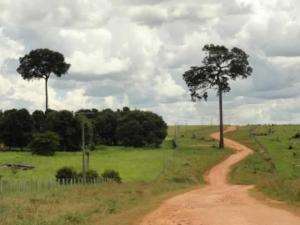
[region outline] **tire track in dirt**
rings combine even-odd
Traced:
[[[250,154],[252,154],[253,150],[232,140],[225,138],[225,146],[232,149],[236,152],[220,163],[213,167],[205,177],[208,185],[202,188],[179,195],[167,200],[156,210],[145,217],[140,225],[300,225],[300,217],[293,214],[283,209],[274,208],[250,196],[248,192],[254,186],[236,185],[229,184],[227,180],[227,176],[230,171],[231,166],[242,160]],[[236,131],[236,127],[228,127],[225,132]],[[218,141],[219,133],[214,133],[210,136]]]

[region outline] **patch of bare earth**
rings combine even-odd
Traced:
[[[253,186],[232,185],[227,182],[227,176],[230,170],[231,166],[239,162],[254,151],[236,142],[229,139],[225,139],[225,146],[234,149],[235,153],[219,164],[212,168],[206,177],[207,186],[172,198],[166,201],[156,210],[144,218],[141,225],[300,225],[300,217],[282,208],[273,207],[269,204],[258,200],[250,196],[248,192]],[[210,136],[215,139],[219,139],[219,133],[214,133]],[[226,132],[234,131],[236,127],[229,127]]]

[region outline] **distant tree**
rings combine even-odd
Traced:
[[[80,150],[81,146],[81,125],[80,121],[76,118],[75,117],[72,112],[66,110],[58,111],[51,110],[51,111],[46,113],[46,130],[54,132],[58,134],[60,139],[60,144],[59,149],[63,151],[71,151]]]
[[[80,138],[81,144],[81,148],[83,144],[82,141],[82,132],[84,132],[84,145],[90,149],[94,147],[95,143],[94,136],[95,129],[94,128],[93,122],[95,117],[95,113],[90,110],[83,110],[85,111],[80,110],[75,113],[75,118],[78,123],[79,121],[80,126],[80,130],[81,140]]]
[[[71,65],[66,63],[64,57],[61,53],[49,50],[50,49],[37,49],[30,52],[30,53],[19,59],[20,64],[18,68],[17,67],[17,71],[25,80],[40,79],[45,79],[45,88],[46,102],[45,106],[47,112],[48,109],[48,80],[52,73],[58,77],[60,77],[67,72]]]
[[[35,134],[32,140],[29,145],[30,150],[31,148],[32,154],[50,156],[54,155],[55,151],[58,150],[59,144],[59,137],[56,133],[48,131],[44,133],[39,133]]]
[[[202,62],[203,66],[194,66],[183,74],[183,78],[185,81],[188,87],[193,101],[200,100],[204,99],[206,102],[208,95],[208,90],[213,89],[217,90],[219,101],[220,129],[220,138],[219,147],[224,148],[223,126],[223,102],[222,97],[223,93],[229,92],[231,90],[229,85],[229,81],[238,78],[246,78],[251,75],[253,69],[249,66],[248,57],[249,57],[244,51],[240,49],[235,47],[230,50],[223,46],[215,45],[212,44],[204,46],[203,51],[205,51],[206,55]]]
[[[85,115],[88,119],[95,119],[96,115],[97,117],[98,110],[93,108],[94,109],[81,109],[76,112],[76,114],[81,114]]]
[[[37,110],[32,113],[32,117],[34,125],[35,130],[36,132],[40,132],[44,131],[45,127],[45,122],[46,116],[44,112],[40,110]]]
[[[96,118],[94,119],[94,123],[95,137],[97,142],[103,144],[111,145],[115,145],[116,143],[116,129],[118,124],[117,117],[117,113],[114,112],[110,109],[105,109],[104,111],[98,112]]]
[[[127,111],[123,113],[118,120],[118,124],[116,132],[116,136],[118,144],[126,146],[143,147],[141,146],[158,147],[162,143],[165,138],[167,134],[167,126],[161,117],[154,113],[150,112],[145,112],[137,110]]]
[[[5,145],[9,146],[10,147],[18,147],[22,148],[28,145],[32,137],[33,131],[34,130],[33,121],[30,114],[29,113],[26,109],[16,110],[18,109],[11,109],[13,110],[8,110],[4,112],[2,120],[0,127],[2,139]]]
[[[159,116],[156,114],[152,112],[143,112],[144,120],[143,118],[140,122],[143,128],[143,132],[144,134],[145,140],[148,146],[158,147],[164,140],[167,135],[167,125],[161,116]]]
[[[27,109],[20,109],[19,111],[18,109],[17,116],[18,120],[20,123],[20,135],[18,140],[18,144],[21,148],[25,146],[27,146],[30,141],[31,140],[34,129],[32,117],[31,116]]]
[[[119,144],[125,146],[141,147],[146,145],[143,134],[143,128],[141,124],[136,120],[135,119],[131,119],[129,120],[122,120],[118,126],[116,136],[117,134],[117,139]]]
[[[122,111],[126,113],[126,112],[130,112],[130,108],[126,106],[124,107],[123,107]]]

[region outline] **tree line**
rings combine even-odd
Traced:
[[[58,146],[57,150],[64,151],[77,151],[81,149],[82,141],[81,137],[82,133],[82,126],[84,125],[86,144],[90,146],[99,144],[128,146],[139,147],[158,147],[163,141],[167,134],[167,126],[162,117],[152,112],[136,110],[130,110],[127,106],[122,109],[115,110],[107,109],[100,111],[96,109],[83,109],[76,112],[65,110],[57,111],[49,109],[45,112],[37,110],[32,113],[25,109],[10,109],[0,113],[0,138],[4,145],[11,149],[17,148],[22,149],[30,145],[34,137],[38,136],[44,140],[49,136],[57,135]],[[51,135],[43,135],[48,132],[51,132]]]

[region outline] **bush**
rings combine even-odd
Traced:
[[[65,183],[63,182],[69,183],[74,180],[77,179],[78,176],[76,172],[73,168],[69,167],[63,167],[57,171],[55,176],[57,181],[60,183]]]
[[[176,142],[173,138],[171,142],[172,144],[172,149],[176,149],[178,147]]]
[[[300,139],[300,132],[298,132],[291,138],[296,139]]]
[[[54,155],[56,149],[57,151],[59,144],[59,138],[57,134],[53,132],[44,132],[46,133],[41,133],[34,135],[34,137],[32,141],[29,146],[33,154],[44,155],[49,156]]]
[[[88,170],[86,173],[86,181],[87,183],[91,183],[98,178],[99,178],[99,173],[98,175],[97,171],[93,170]],[[82,179],[83,177],[83,176],[82,172],[80,172],[77,177],[77,178]]]
[[[112,180],[118,183],[121,183],[121,178],[118,171],[112,170],[106,170],[102,173],[102,177],[103,177],[105,181],[110,180]]]
[[[93,142],[89,147],[90,152],[91,151],[95,151],[96,150],[96,146]]]

